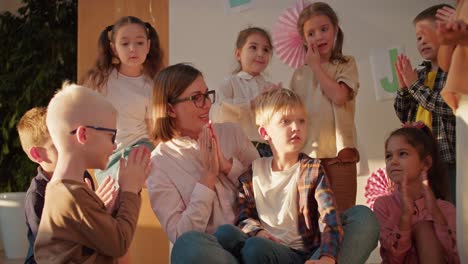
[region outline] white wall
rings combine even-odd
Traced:
[[[345,37],[344,50],[345,54],[354,55],[357,61],[360,74],[361,88],[357,98],[356,122],[360,144],[360,151],[363,157],[368,157],[371,171],[383,164],[383,143],[389,132],[398,127],[399,123],[393,109],[393,100],[381,102],[376,101],[374,91],[369,58],[371,49],[378,48],[386,48],[396,45],[404,45],[413,65],[421,61],[416,49],[414,31],[412,20],[420,11],[434,4],[447,3],[454,5],[455,1],[419,0],[325,0],[335,9],[338,14]],[[235,40],[239,31],[250,25],[263,27],[270,30],[279,14],[285,9],[296,2],[292,0],[254,0],[254,8],[238,13],[224,14],[225,0],[170,0],[170,63],[191,62],[204,73],[206,82],[210,88],[216,88],[226,74],[234,69],[236,64],[233,57]],[[275,82],[282,81],[284,85],[288,85],[293,71],[273,56],[272,62],[267,69],[271,80]]]

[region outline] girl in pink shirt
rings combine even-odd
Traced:
[[[456,217],[455,207],[450,203],[444,200],[446,194],[445,189],[446,170],[440,157],[438,146],[429,129],[419,122],[413,127],[404,127],[392,132],[385,144],[385,159],[387,173],[392,181],[396,184],[397,188],[391,195],[379,197],[375,202],[374,211],[380,223],[380,238],[382,263],[460,263],[457,250],[456,239]]]

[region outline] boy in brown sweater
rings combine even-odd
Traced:
[[[53,176],[46,189],[45,204],[35,244],[35,258],[38,263],[115,263],[118,257],[123,256],[127,251],[132,240],[136,225],[141,201],[139,193],[150,170],[149,151],[144,147],[137,148],[132,151],[127,160],[122,159],[119,176],[120,198],[117,207],[119,209],[115,217],[108,213],[102,201],[82,180],[84,169],[102,169],[106,167],[108,158],[115,148],[116,124],[116,110],[106,99],[96,92],[81,86],[65,84],[49,103],[46,121],[52,140],[58,152],[58,159]]]

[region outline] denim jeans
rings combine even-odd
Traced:
[[[217,238],[212,235],[203,232],[195,231],[189,231],[180,236],[174,243],[171,254],[171,264],[188,264],[193,263],[216,264],[216,263],[223,264],[235,264],[239,263],[235,257],[228,251],[223,248],[218,242]]]
[[[247,264],[252,263],[298,263],[303,264],[307,259],[307,253],[292,249],[288,247],[260,237],[250,237],[233,225],[222,225],[217,230],[213,236],[205,233],[192,231],[182,235],[176,242],[172,251],[171,259],[171,263],[243,263]],[[344,232],[344,236],[338,258],[340,264],[345,263],[353,263],[360,264],[365,263],[371,253],[377,245],[379,234],[379,224],[373,212],[367,207],[359,205],[348,209],[341,216]],[[311,259],[318,259],[320,256],[320,247],[312,255]]]

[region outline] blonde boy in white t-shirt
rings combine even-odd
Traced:
[[[222,246],[234,256],[246,263],[336,263],[339,258],[341,263],[364,263],[377,244],[379,229],[377,220],[368,207],[356,206],[345,211],[341,216],[337,211],[333,193],[330,188],[330,183],[319,159],[312,158],[300,152],[306,141],[307,119],[306,108],[298,95],[287,89],[278,89],[264,94],[256,102],[255,114],[260,136],[272,146],[273,157],[262,158],[255,160],[249,170],[239,178],[241,184],[238,197],[239,205],[237,224],[241,229],[231,225],[223,225],[218,228],[214,235]]]

